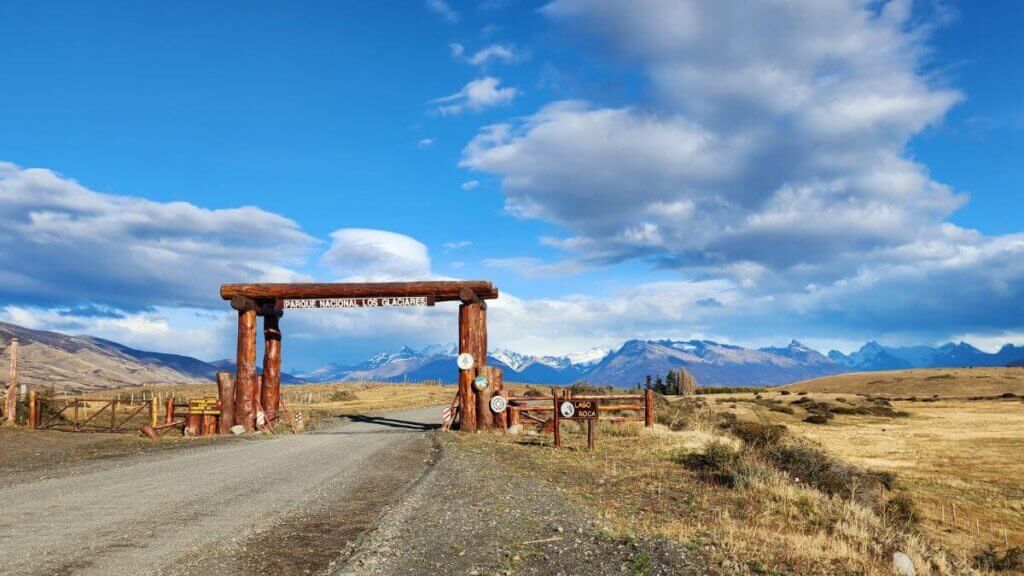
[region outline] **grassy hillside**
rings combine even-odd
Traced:
[[[846,374],[809,380],[782,388],[792,392],[802,392],[854,394],[907,397],[911,396],[926,397],[937,395],[944,398],[982,396],[997,396],[1007,392],[1024,396],[1024,368],[962,368],[958,369],[924,369]]]

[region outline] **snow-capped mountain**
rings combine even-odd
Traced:
[[[842,372],[846,369],[795,341],[788,347],[753,350],[706,341],[675,342],[670,340],[654,341],[631,340],[615,351],[599,348],[561,356],[534,356],[503,349],[493,349],[487,363],[503,368],[506,380],[529,383],[562,384],[585,380],[596,383],[627,387],[643,382],[647,374],[665,375],[669,370],[684,367],[691,371],[703,385],[730,385],[734,384],[769,385]],[[327,365],[298,376],[311,381],[358,380],[412,381],[435,380],[451,382],[457,377],[453,359],[458,349],[451,344],[436,344],[417,350],[405,347],[397,351],[379,354],[367,361],[353,366]]]
[[[752,385],[761,386],[784,384],[817,377],[854,371],[896,370],[918,367],[1003,366],[1024,359],[1024,347],[1008,345],[995,354],[988,354],[964,343],[932,347],[891,348],[871,341],[849,356],[833,350],[827,357],[795,340],[787,346],[751,349],[704,340],[677,341],[669,340],[630,340],[614,351],[601,348],[559,356],[534,356],[505,349],[491,349],[487,363],[502,368],[508,381],[543,384],[566,384],[583,380],[596,384],[630,387],[643,382],[648,374],[665,376],[670,370],[684,368],[693,374],[702,386]],[[321,382],[354,380],[411,381],[437,380],[451,383],[456,379],[457,371],[453,363],[458,350],[454,343],[440,343],[416,350],[406,346],[396,351],[378,354],[363,363],[349,366],[330,364],[297,376],[305,380]]]
[[[999,352],[992,354],[984,352],[964,342],[947,344],[937,347],[920,346],[910,347],[887,347],[874,342],[869,342],[859,350],[847,356],[839,352],[833,351],[828,354],[830,358],[852,370],[861,371],[895,370],[914,368],[990,367],[1004,366],[1024,359],[1024,348],[1010,344],[1003,346]]]
[[[644,381],[647,375],[666,375],[671,369],[686,368],[702,386],[748,385],[763,386],[788,383],[821,376],[848,372],[846,368],[795,341],[785,348],[769,348],[755,350],[708,341],[674,341],[670,340],[650,341],[630,340],[598,364],[585,376],[588,381],[595,384],[608,384],[620,386],[632,386]]]

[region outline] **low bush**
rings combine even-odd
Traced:
[[[774,405],[769,407],[769,411],[780,413],[783,413],[791,415],[795,414],[795,410],[792,407],[783,405]]]
[[[1024,570],[1024,548],[1017,546],[1011,547],[1001,553],[992,545],[974,555],[974,563],[976,567],[982,570],[1003,572],[1020,573]]]
[[[780,390],[779,393],[780,395],[784,395],[784,396],[792,394],[791,393],[791,392],[787,390]]]
[[[831,418],[823,414],[813,414],[806,417],[803,421],[808,423],[822,425],[828,423]]]
[[[329,401],[334,402],[340,402],[353,401],[358,399],[357,395],[353,392],[349,390],[340,389],[332,392],[329,398]]]
[[[914,500],[907,494],[903,492],[899,492],[886,500],[883,506],[883,517],[888,520],[891,524],[904,528],[910,528],[916,526],[920,521],[920,514]]]
[[[765,424],[758,422],[736,420],[730,423],[728,429],[748,446],[762,448],[777,444],[780,440],[786,436],[787,430],[785,426],[772,424]]]
[[[731,487],[738,485],[742,479],[740,469],[741,453],[732,446],[725,442],[716,441],[708,444],[702,452],[685,452],[675,455],[674,460],[678,463],[698,472],[709,481]]]
[[[539,389],[535,388],[529,388],[525,391],[524,395],[530,397],[541,397],[547,395]]]
[[[865,471],[834,458],[819,448],[804,441],[790,441],[769,446],[764,452],[766,458],[774,465],[791,476],[829,495],[847,498],[878,509],[883,494],[893,489],[895,478],[891,473]]]
[[[579,382],[570,386],[569,389],[573,395],[610,395],[622,392],[610,386],[598,386],[583,382]]]

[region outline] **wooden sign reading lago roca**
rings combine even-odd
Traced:
[[[435,296],[429,295],[427,296],[383,297],[333,298],[303,299],[290,299],[284,300],[283,307],[287,309],[353,308],[413,307],[418,306],[435,306]]]

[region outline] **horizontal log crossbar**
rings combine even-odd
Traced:
[[[498,297],[498,291],[490,281],[419,281],[415,282],[350,283],[269,283],[247,284],[223,284],[219,292],[224,300],[240,297],[258,301],[292,299],[362,298],[391,297],[433,296],[436,301],[460,301],[460,291],[468,288],[478,299],[494,299]]]

